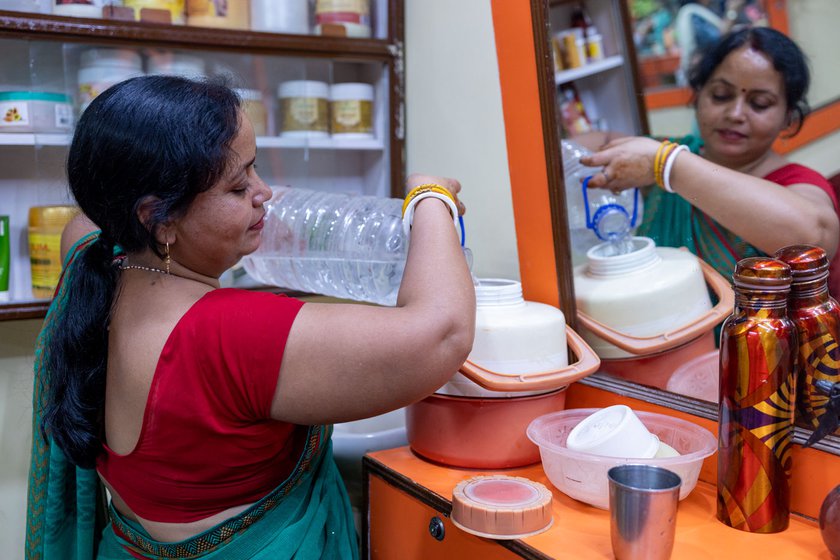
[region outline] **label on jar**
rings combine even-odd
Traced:
[[[54,128],[67,129],[72,128],[73,122],[73,112],[71,104],[57,103],[54,109]]]
[[[323,98],[294,97],[282,99],[283,117],[283,131],[319,131],[326,132],[328,129],[328,107],[327,100]]]
[[[367,100],[337,100],[332,102],[332,133],[368,133],[372,132],[372,103]]]
[[[29,245],[33,296],[38,297],[50,297],[55,289],[61,272],[60,247],[61,233],[41,233],[29,231]]]
[[[354,14],[358,17],[361,15],[367,16],[369,13],[369,0],[317,0],[316,7],[316,15],[327,13],[337,13]],[[361,22],[357,20],[347,20],[357,23]]]
[[[2,122],[0,122],[0,127],[14,127],[19,126],[21,127],[30,126],[29,106],[27,102],[13,101],[0,102],[0,115],[2,115]]]
[[[168,11],[171,15],[172,23],[179,24],[183,24],[185,19],[185,0],[123,0],[123,5],[134,9],[135,13],[135,19],[139,20],[141,8],[150,8]]]

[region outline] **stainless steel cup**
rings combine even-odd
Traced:
[[[681,480],[678,475],[664,468],[648,465],[628,465],[615,466],[608,471],[609,485],[609,503],[611,522],[611,541],[614,554],[617,560],[667,560],[671,554],[674,542],[676,518]]]

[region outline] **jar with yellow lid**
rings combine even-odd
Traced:
[[[61,268],[60,244],[62,231],[67,223],[80,212],[78,206],[66,205],[31,207],[29,211],[29,225],[28,232],[33,298],[51,298],[59,279]]]

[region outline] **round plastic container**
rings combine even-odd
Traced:
[[[330,86],[330,98],[331,132],[334,138],[373,138],[373,108],[374,90],[372,84],[362,83],[341,83]]]
[[[206,68],[205,61],[199,57],[185,54],[166,51],[150,53],[147,60],[147,74],[156,74],[175,75],[193,79],[202,78],[206,75]]]
[[[133,50],[124,49],[94,48],[84,51],[81,56],[80,67],[78,73],[78,85],[80,109],[84,110],[94,98],[111,86],[127,79],[143,75],[141,55]]]
[[[73,128],[73,108],[70,96],[52,92],[0,91],[0,132],[53,133],[67,133]]]
[[[186,20],[186,11],[185,0],[122,0],[122,6],[133,8],[135,12],[135,19],[139,21],[141,18],[141,9],[150,9],[161,10],[169,12],[172,24],[183,25]]]
[[[675,370],[669,378],[665,387],[669,391],[679,394],[715,403],[719,402],[720,371],[719,366],[720,354],[718,350],[714,349],[686,362]]]
[[[686,498],[696,486],[704,459],[712,455],[717,450],[717,438],[709,431],[688,421],[650,412],[635,412],[638,417],[649,431],[658,437],[661,442],[675,449],[680,456],[645,459],[610,457],[569,450],[566,444],[568,435],[576,425],[600,409],[570,409],[541,416],[532,421],[527,429],[527,437],[539,447],[543,468],[548,479],[558,490],[571,497],[602,509],[609,509],[609,489],[607,471],[614,466],[628,463],[660,466],[676,473],[681,479],[680,499]]]
[[[309,4],[303,1],[287,2],[279,2],[275,0],[250,0],[251,19],[251,28],[256,31],[266,31],[275,33],[304,34],[309,34]]]
[[[28,237],[31,268],[31,275],[33,298],[48,298],[52,297],[61,272],[60,241],[64,226],[80,211],[78,207],[70,205],[30,207],[29,212]]]
[[[54,0],[52,8],[52,13],[56,15],[75,17],[92,18],[102,18],[102,8],[105,3],[104,0]]]
[[[370,0],[317,0],[315,8],[315,19],[314,34],[365,38],[371,36],[370,9]]]
[[[278,95],[281,112],[281,136],[286,137],[317,138],[327,138],[329,127],[328,109],[329,87],[326,82],[307,80],[295,80],[281,83],[278,87]]]
[[[223,2],[208,0],[187,0],[186,12],[187,16],[186,21],[188,25],[193,26],[232,29],[248,29],[250,24],[250,9],[249,0],[227,0]]]
[[[652,458],[657,454],[660,444],[658,438],[650,433],[634,412],[625,405],[615,405],[597,411],[577,424],[567,437],[567,446],[570,450],[612,457],[641,458]]]
[[[262,94],[259,90],[249,89],[235,89],[242,101],[242,109],[253,125],[256,136],[265,136],[267,133],[267,126],[268,122],[267,111]]]

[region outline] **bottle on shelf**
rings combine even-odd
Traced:
[[[795,363],[798,350],[796,327],[788,316],[787,303],[791,282],[791,267],[779,260],[762,257],[750,257],[738,262],[733,277],[735,296],[734,312],[723,322],[720,349],[719,435],[717,477],[717,518],[726,525],[746,532],[771,533],[783,531],[788,527],[790,514],[790,478],[792,458],[796,376]]]

